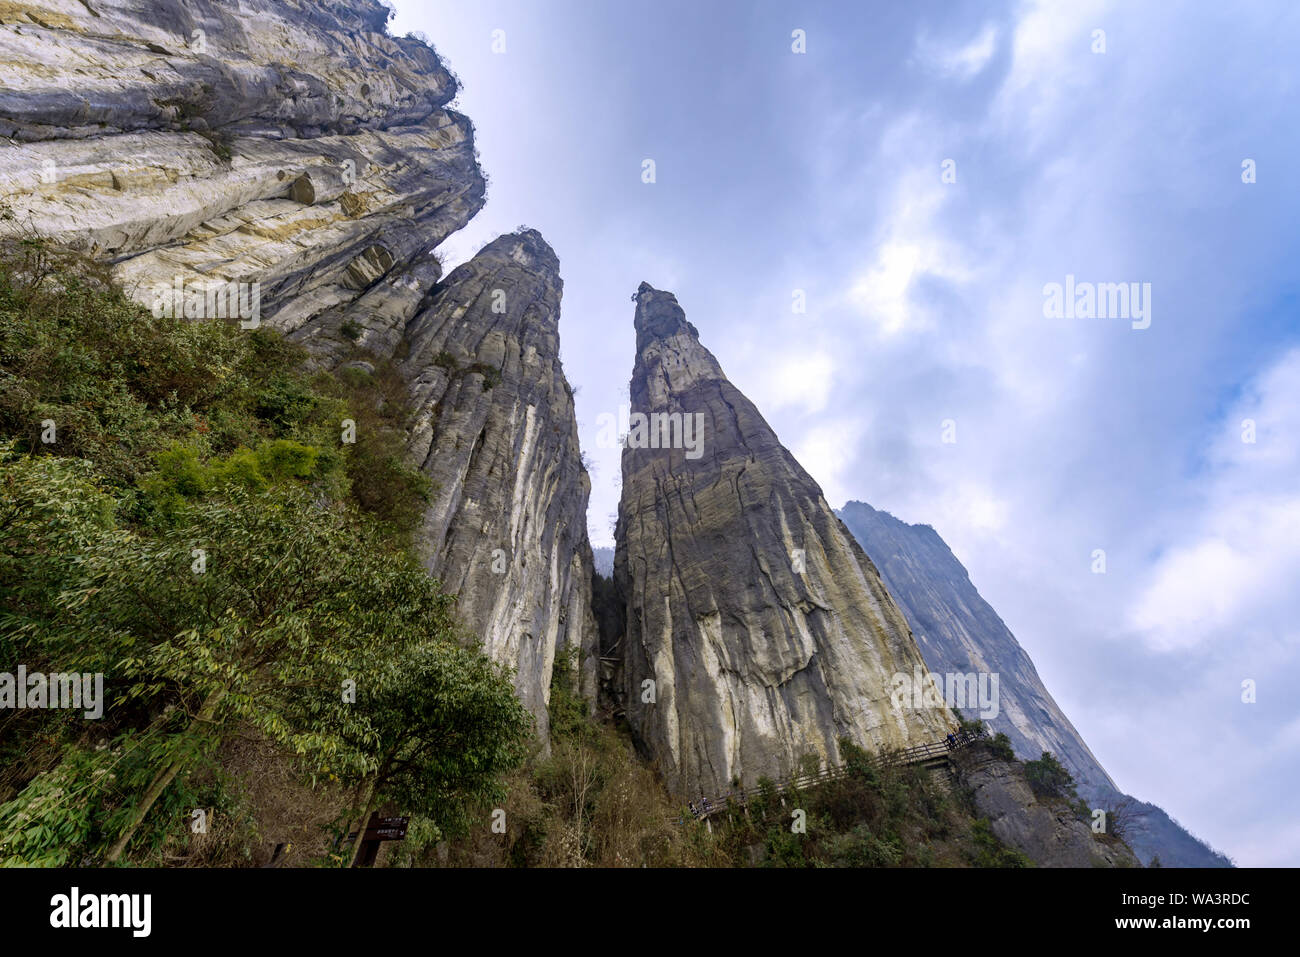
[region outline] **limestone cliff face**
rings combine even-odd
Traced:
[[[837,763],[840,736],[874,749],[938,740],[950,729],[947,709],[893,705],[891,677],[922,667],[920,654],[903,617],[864,553],[828,505],[820,489],[783,446],[753,405],[731,385],[672,295],[641,284],[636,310],[637,353],[630,391],[632,426],[622,458],[623,484],[616,535],[615,576],[626,602],[624,705],[630,724],[656,759],[670,787],[685,795],[712,794],[729,787],[734,777],[752,785],[760,776],[785,777],[807,753]],[[637,432],[636,413],[692,416],[702,429],[699,447],[665,448]]]
[[[561,286],[556,255],[536,231],[526,230],[496,239],[439,285],[407,325],[405,337],[411,351],[400,366],[411,384],[413,414],[410,453],[436,485],[418,538],[428,567],[458,599],[459,610],[494,657],[517,668],[516,688],[544,728],[551,673],[557,650],[570,648],[586,654],[582,688],[594,699],[596,632],[591,610],[592,556],[585,523],[590,481],[581,461],[572,392],[560,366],[558,327]]]
[[[143,303],[153,304],[158,283],[193,289],[223,282],[258,284],[260,319],[292,333],[333,307],[351,303],[383,277],[430,284],[438,275],[407,268],[469,219],[483,204],[484,181],[474,156],[471,124],[446,106],[457,85],[427,44],[385,34],[386,9],[374,0],[102,0],[92,4],[55,0],[38,4],[0,3],[0,138],[0,196],[15,214],[0,230],[31,229],[111,262],[117,279]]]
[[[1128,800],[1132,822],[1124,837],[1146,864],[1157,854],[1166,866],[1226,867],[1230,861],[1201,843],[1156,806],[1123,795],[1044,686],[1029,655],[1003,621],[978,592],[965,569],[935,530],[927,525],[911,525],[861,502],[850,502],[838,513],[877,566],[885,583],[906,616],[929,667],[937,673],[999,673],[999,714],[986,720],[993,731],[1007,734],[1017,755],[1024,760],[1037,760],[1045,750],[1053,753],[1073,775],[1080,795],[1094,806],[1109,809]],[[977,708],[966,708],[966,717],[977,717]]]
[[[255,318],[306,344],[319,366],[393,360],[410,386],[410,456],[436,483],[418,542],[430,571],[457,597],[461,615],[495,658],[515,669],[518,693],[546,733],[546,707],[556,650],[596,641],[590,607],[591,557],[584,521],[590,482],[580,459],[572,395],[559,363],[560,282],[556,256],[535,231],[502,236],[445,280],[432,250],[483,206],[485,192],[469,119],[447,108],[457,84],[425,42],[386,35],[387,8],[375,0],[49,0],[39,4],[0,3],[0,200],[13,216],[0,219],[0,234],[33,231],[104,260],[131,295],[153,307],[160,286],[191,293],[236,283],[247,288],[239,304],[258,305]],[[583,674],[584,689],[594,698],[595,654]],[[223,318],[203,308],[188,318]]]

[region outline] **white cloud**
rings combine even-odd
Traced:
[[[827,500],[834,507],[838,507],[855,495],[855,483],[852,475],[844,476],[852,463],[855,448],[865,427],[862,419],[844,419],[818,426],[803,434],[790,448],[795,458],[820,485]]]
[[[1106,16],[1111,5],[1109,0],[1074,0],[1068,3],[1035,0],[1027,5],[1016,26],[1012,43],[1012,62],[993,113],[1022,133],[1054,125],[1071,112],[1062,106],[1072,93],[1095,85],[1109,64],[1111,37],[1107,35],[1107,53],[1092,53],[1093,31],[1115,26],[1114,19]]]
[[[946,488],[927,510],[927,520],[944,530],[945,539],[955,553],[975,553],[980,547],[991,545],[991,540],[1007,529],[1010,510],[1008,502],[987,486],[978,482],[964,481]]]
[[[868,319],[879,335],[886,338],[895,336],[906,329],[915,331],[930,325],[930,319],[914,300],[913,293],[916,282],[927,276],[957,282],[967,281],[972,274],[965,265],[962,247],[948,240],[935,219],[945,199],[938,156],[930,170],[915,169],[916,156],[926,154],[927,147],[918,142],[907,144],[899,143],[883,147],[883,165],[899,168],[914,167],[891,186],[895,196],[893,207],[876,246],[874,260],[851,282],[847,298],[851,307]]]
[[[926,35],[918,36],[916,57],[924,67],[943,76],[964,82],[972,79],[985,69],[997,48],[997,30],[991,25],[986,25],[974,39],[963,45],[955,46],[936,41]]]
[[[787,408],[798,408],[809,413],[816,413],[825,408],[830,395],[835,373],[834,359],[828,354],[817,352],[806,352],[766,358],[761,377],[756,380],[757,387],[751,398],[760,409],[771,411]]]
[[[1243,512],[1216,515],[1212,525],[1234,527],[1233,542],[1212,532],[1204,539],[1175,549],[1158,563],[1148,586],[1137,599],[1129,620],[1155,650],[1174,652],[1219,637],[1227,638],[1260,607],[1285,598],[1300,579],[1300,498],[1269,508],[1251,507]]]
[[[1300,495],[1300,350],[1292,350],[1261,375],[1226,417],[1210,448],[1211,476],[1203,506],[1186,541],[1177,544],[1157,561],[1128,614],[1129,622],[1156,651],[1187,649],[1218,639],[1242,641],[1243,630],[1276,628],[1278,622],[1295,622],[1300,603]],[[1256,422],[1256,442],[1242,442],[1244,419]],[[1292,624],[1292,636],[1300,633],[1300,626]]]
[[[857,281],[852,288],[851,296],[856,305],[875,322],[882,334],[891,335],[900,332],[911,314],[908,298],[908,292],[914,279],[923,268],[924,252],[919,244],[891,240],[880,247],[876,261]]]

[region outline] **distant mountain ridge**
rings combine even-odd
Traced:
[[[1000,674],[999,713],[985,722],[996,732],[1006,733],[1021,759],[1035,759],[1050,750],[1073,774],[1080,794],[1094,807],[1111,808],[1128,797],[1136,826],[1125,838],[1146,865],[1157,855],[1165,866],[1210,867],[1232,866],[1229,859],[1206,846],[1156,806],[1127,796],[1118,788],[1044,686],[1030,658],[1003,621],[978,592],[965,569],[931,525],[911,525],[865,503],[852,500],[837,512],[876,566],[889,591],[907,619],[929,668],[937,674],[987,672]],[[966,709],[965,717],[977,717],[973,709]]]

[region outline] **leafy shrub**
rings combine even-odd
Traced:
[[[1009,737],[1004,732],[998,732],[989,742],[989,747],[995,756],[1004,761],[1013,761],[1017,760]]]
[[[903,857],[901,849],[895,842],[882,839],[873,833],[867,825],[861,823],[847,833],[832,838],[828,843],[827,851],[831,862],[836,866],[851,867],[897,867]]]
[[[1025,762],[1025,772],[1027,780],[1035,794],[1041,797],[1060,798],[1072,802],[1077,800],[1072,776],[1066,768],[1049,752],[1044,751],[1040,760]]]
[[[99,834],[96,812],[102,794],[112,783],[112,769],[119,754],[105,750],[96,751],[67,745],[60,761],[50,770],[36,776],[18,797],[0,805],[0,866],[54,867],[77,866],[90,853]]]
[[[551,739],[556,740],[577,737],[590,732],[592,727],[587,720],[587,704],[577,691],[575,675],[578,663],[576,650],[570,647],[557,651],[552,669],[548,715]]]
[[[483,391],[488,391],[498,384],[502,381],[502,373],[498,368],[484,363],[477,362],[470,365],[467,370],[468,372],[475,373],[482,375],[484,379],[482,386]]]
[[[1032,866],[1032,862],[1020,852],[1003,844],[994,836],[987,818],[978,818],[973,823],[971,828],[974,850],[971,862],[978,867],[1001,868],[1023,868]]]

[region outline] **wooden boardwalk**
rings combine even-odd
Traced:
[[[906,749],[884,752],[874,756],[877,766],[892,767],[917,764],[934,766],[946,763],[949,754],[980,740],[986,740],[990,737],[987,730],[981,729],[977,732],[958,732],[941,741],[920,744]],[[740,788],[716,798],[703,798],[688,805],[689,815],[697,820],[704,820],[731,807],[743,808],[749,800],[764,794],[765,789],[756,785],[746,788]],[[848,764],[821,770],[817,772],[793,777],[769,787],[765,793],[781,795],[787,792],[816,786],[845,776],[849,769]]]

